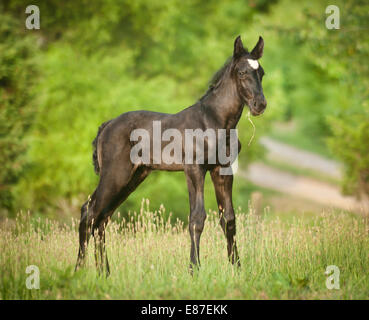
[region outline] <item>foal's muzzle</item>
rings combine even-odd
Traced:
[[[265,98],[263,97],[260,99],[254,100],[250,105],[250,110],[252,115],[255,116],[261,115],[265,110],[267,105],[267,102]]]

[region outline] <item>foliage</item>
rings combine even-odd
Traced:
[[[310,33],[306,38],[315,51],[313,56],[315,61],[321,65],[324,71],[337,79],[337,84],[341,88],[345,88],[346,96],[334,106],[336,110],[327,114],[326,118],[333,134],[328,144],[333,152],[345,164],[345,178],[342,183],[346,193],[360,195],[369,198],[369,141],[368,137],[369,131],[369,106],[368,102],[369,92],[369,65],[363,62],[369,60],[369,24],[368,15],[369,5],[367,1],[339,1],[335,4],[340,8],[341,16],[341,25],[339,30],[326,30],[322,37],[311,37]],[[314,16],[311,12],[308,16]]]
[[[35,110],[35,105],[33,99],[33,91],[36,80],[37,66],[37,62],[34,58],[37,51],[32,37],[24,35],[19,26],[19,22],[11,16],[7,14],[0,14],[0,123],[0,207],[10,210],[13,206],[13,187],[19,180],[24,171],[27,162],[24,156],[26,149],[25,137],[33,118]]]
[[[195,102],[207,89],[207,82],[231,54],[235,37],[241,33],[245,46],[251,49],[261,34],[265,41],[264,56],[260,62],[267,73],[262,83],[269,106],[264,115],[253,120],[256,126],[256,139],[247,146],[253,131],[249,123],[243,116],[238,127],[242,147],[240,166],[244,168],[251,162],[262,157],[263,151],[257,142],[257,138],[268,132],[276,120],[292,120],[298,123],[299,131],[294,138],[295,144],[316,145],[316,150],[326,150],[326,138],[331,137],[330,144],[333,155],[342,159],[347,165],[346,191],[355,191],[366,182],[368,141],[365,132],[368,106],[365,102],[368,86],[366,57],[368,52],[367,32],[365,3],[352,1],[340,2],[343,29],[330,31],[324,27],[326,2],[309,2],[252,0],[218,1],[212,0],[132,1],[122,0],[65,2],[55,1],[34,1],[41,11],[41,31],[23,30],[27,2],[23,0],[4,0],[1,7],[8,18],[2,19],[1,25],[13,34],[11,42],[4,41],[5,35],[1,33],[1,43],[16,56],[16,60],[2,60],[1,70],[10,70],[18,88],[28,88],[21,91],[13,91],[15,99],[2,104],[2,115],[11,114],[13,121],[2,121],[1,126],[12,126],[16,133],[1,136],[0,141],[11,141],[0,152],[9,154],[1,159],[4,168],[12,168],[2,172],[1,193],[0,206],[14,211],[28,209],[43,214],[67,214],[78,215],[79,207],[96,186],[98,179],[94,174],[91,163],[91,143],[100,124],[126,111],[144,109],[165,112],[177,112]],[[163,203],[186,222],[188,203],[183,173],[170,174],[154,172],[126,202],[121,211],[137,210],[141,199],[145,197],[152,199],[153,206],[158,207]],[[247,204],[250,189],[243,186],[234,191],[235,199]],[[215,207],[211,183],[208,177],[205,188],[209,207]],[[33,88],[34,69],[41,69],[42,73]],[[33,92],[37,94],[37,110],[29,98]],[[33,52],[25,55],[19,54],[24,46]],[[24,131],[31,123],[30,114],[35,114],[30,131]],[[21,156],[27,143],[28,152]],[[0,50],[0,57],[7,51]]]
[[[345,163],[345,170],[344,191],[349,194],[355,194],[359,196],[368,199],[369,193],[369,158],[368,154],[369,146],[369,110],[368,106],[363,105],[364,111],[350,116],[331,117],[330,122],[333,128],[334,138],[330,139],[330,145],[336,155]]]
[[[249,20],[257,10],[267,10],[266,1],[256,2],[254,7],[246,6],[240,1],[219,3],[192,0],[188,2],[107,1],[102,4],[93,3],[84,11],[81,3],[62,5],[58,2],[40,2],[41,22],[41,32],[38,36],[43,44],[43,50],[39,55],[42,65],[43,75],[38,84],[38,114],[29,137],[30,150],[27,156],[31,163],[16,189],[20,197],[16,199],[16,209],[29,208],[42,212],[55,212],[62,207],[64,212],[70,210],[77,214],[75,204],[80,204],[93,190],[97,183],[91,164],[91,142],[95,136],[98,126],[103,122],[127,111],[143,109],[174,113],[194,103],[207,89],[207,83],[211,76],[233,52],[233,40],[246,26],[243,21]],[[150,197],[157,206],[164,203],[186,221],[188,208],[185,181],[182,173],[168,175],[161,173],[155,173],[146,180],[143,187],[132,195],[121,210],[125,212],[138,208],[140,201],[143,197]],[[255,142],[251,148],[245,147],[253,132],[247,120],[240,124],[240,138],[244,145],[242,162],[244,166],[262,152]],[[273,113],[262,120],[256,120],[258,137],[264,130]],[[19,13],[24,5],[24,1],[8,2],[8,10]],[[252,48],[258,37],[256,33],[251,37],[244,37],[244,42]],[[222,27],[215,22],[220,18],[224,21]],[[207,191],[213,192],[208,180]],[[166,189],[176,192],[162,193]]]
[[[339,107],[338,112],[329,118],[333,133],[333,138],[328,142],[333,152],[345,163],[345,177],[343,185],[346,193],[362,196],[369,200],[369,102],[369,66],[363,61],[368,61],[369,57],[369,36],[368,32],[369,28],[368,15],[369,5],[367,1],[345,1],[342,5],[345,11],[350,13],[343,22],[347,24],[343,29],[343,35],[336,34],[330,40],[330,45],[336,48],[333,53],[333,57],[341,60],[344,70],[342,73],[342,82],[349,89],[351,99],[346,103],[342,103]]]
[[[330,30],[325,27],[325,21],[328,16],[325,12],[326,7],[331,4],[328,0],[317,3],[307,3],[284,1],[274,8],[274,19],[269,19],[269,25],[274,28],[275,35],[286,38],[291,47],[285,52],[292,58],[289,65],[280,67],[285,75],[284,88],[289,97],[286,103],[285,117],[297,120],[300,132],[311,138],[317,145],[314,150],[326,147],[328,142],[332,155],[341,160],[345,166],[345,177],[343,181],[344,191],[350,194],[368,195],[369,185],[368,165],[369,161],[369,141],[367,137],[367,126],[369,122],[369,110],[368,99],[369,91],[368,64],[363,62],[368,60],[369,56],[368,12],[369,8],[367,1],[358,1],[350,0],[333,3],[340,9],[340,30]],[[291,52],[299,53],[297,59]]]

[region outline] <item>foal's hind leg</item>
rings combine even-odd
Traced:
[[[99,227],[97,229],[97,235],[96,233],[94,234],[95,246],[95,261],[98,274],[102,274],[104,271],[104,263],[105,265],[105,270],[107,277],[110,273],[110,269],[108,260],[106,252],[105,237],[105,228],[108,221],[101,223]]]
[[[147,176],[150,172],[150,170],[144,167],[139,167],[131,174],[129,180],[119,191],[115,196],[114,193],[107,192],[108,195],[104,195],[104,199],[105,207],[103,203],[100,208],[104,208],[100,212],[93,227],[96,232],[94,233],[95,241],[95,260],[97,269],[99,274],[103,273],[105,266],[105,271],[108,276],[110,272],[108,260],[106,252],[105,239],[105,229],[108,222],[115,210],[137,187]]]
[[[130,180],[135,170],[135,168],[129,159],[129,154],[127,160],[127,155],[123,154],[123,156],[119,157],[120,161],[113,161],[105,163],[103,168],[103,172],[101,172],[99,184],[92,196],[82,207],[81,212],[81,218],[79,228],[79,252],[76,266],[76,270],[81,266],[83,266],[86,254],[86,250],[90,236],[96,229],[104,219],[105,216],[110,217],[114,210],[119,205],[121,197],[120,194]]]
[[[219,210],[220,218],[220,223],[227,240],[227,245],[228,257],[232,264],[237,263],[238,267],[240,264],[235,238],[236,232],[236,224],[235,217],[232,200],[232,195],[233,175],[220,175],[220,167],[217,167],[211,171],[211,176],[214,186]]]
[[[79,249],[77,261],[75,269],[76,272],[78,268],[83,266],[85,262],[86,252],[89,239],[91,234],[92,218],[93,220],[91,207],[94,205],[96,197],[95,196],[96,192],[94,192],[92,196],[85,202],[81,208],[81,217],[79,227]]]

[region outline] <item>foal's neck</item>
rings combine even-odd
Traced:
[[[226,80],[221,83],[218,87],[212,89],[202,100],[202,104],[210,116],[215,119],[220,127],[226,129],[232,129],[236,127],[239,120],[242,114],[243,108],[243,104],[241,99],[238,93],[237,87],[235,82],[230,80]]]

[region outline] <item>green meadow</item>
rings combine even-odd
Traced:
[[[227,261],[226,242],[218,221],[218,213],[209,211],[201,241],[201,267],[191,276],[189,272],[189,233],[180,220],[173,221],[162,206],[158,211],[150,211],[148,201],[142,205],[141,212],[130,215],[127,219],[120,216],[108,226],[107,239],[107,250],[112,274],[108,278],[96,274],[94,256],[93,239],[90,242],[86,267],[75,273],[74,268],[78,247],[77,221],[63,224],[51,220],[33,219],[28,215],[19,215],[16,221],[6,221],[0,228],[0,271],[0,299],[7,299],[369,299],[369,276],[367,269],[369,262],[369,226],[367,218],[339,212],[325,212],[309,218],[293,217],[281,219],[270,212],[265,212],[263,216],[256,216],[251,208],[246,212],[237,212],[237,239],[241,263],[240,269]],[[326,285],[328,277],[325,273],[328,265],[336,265],[339,269],[339,289],[328,289]],[[30,265],[38,266],[40,278],[39,289],[26,289],[26,279],[34,273],[26,274],[26,268]]]

